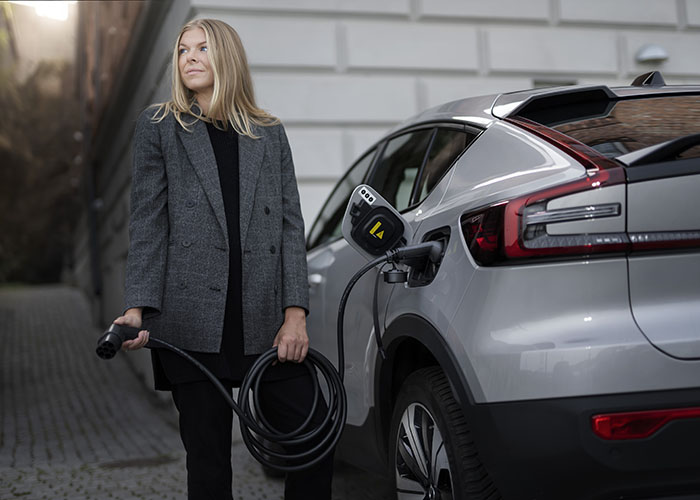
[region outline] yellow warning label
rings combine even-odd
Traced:
[[[381,225],[381,221],[378,221],[370,231],[370,234],[374,235],[377,230]],[[383,234],[383,231],[382,232]]]

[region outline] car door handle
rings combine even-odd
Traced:
[[[321,274],[315,273],[310,275],[309,276],[308,278],[309,286],[314,287],[320,285],[323,281],[323,277]]]

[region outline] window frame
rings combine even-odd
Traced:
[[[397,138],[405,135],[425,130],[430,130],[431,134],[422,160],[415,177],[411,189],[411,193],[409,197],[409,202],[406,208],[399,211],[400,213],[404,213],[412,209],[414,205],[414,193],[417,179],[420,177],[426,162],[436,134],[437,127],[433,124],[426,124],[409,127],[384,138],[381,145],[381,153],[377,154],[369,170],[369,174],[366,178],[366,183],[371,186],[377,173],[379,159],[383,158],[388,143]],[[382,197],[383,194],[377,190]]]
[[[453,121],[435,120],[412,125],[392,133],[384,138],[380,143],[380,148],[368,172],[365,182],[369,184],[373,181],[378,165],[378,159],[383,157],[387,144],[395,138],[405,134],[427,129],[432,129],[432,134],[425,152],[421,165],[414,181],[408,206],[399,212],[402,214],[415,209],[422,203],[417,201],[418,196],[417,187],[423,175],[426,164],[436,136],[438,129],[443,128],[455,129],[464,132],[466,136],[473,135],[473,139],[467,144],[465,138],[465,147],[444,172],[436,184],[440,182],[445,175],[450,171],[452,166],[477,139],[485,130],[461,122]]]
[[[421,183],[433,145],[439,129],[449,129],[461,131],[464,135],[465,140],[461,151],[444,170],[435,183],[435,185],[439,184],[442,180],[452,168],[452,167],[478,138],[484,130],[466,124],[447,122],[441,122],[436,125],[434,134],[425,157],[422,167],[416,177],[413,191],[411,197],[411,204],[406,210],[414,209],[424,201],[419,199],[420,193],[419,187]],[[426,199],[430,194],[430,192],[426,195]],[[468,141],[469,136],[473,138]]]
[[[332,238],[324,242],[312,245],[310,238],[328,205],[333,195],[344,182],[353,170],[356,167],[368,156],[372,154],[374,155],[367,169],[363,175],[361,183],[365,183],[369,174],[373,169],[376,163],[380,149],[383,151],[383,145],[381,140],[369,148],[351,165],[334,185],[324,202],[309,230],[306,248],[307,252],[324,245],[337,241],[341,237]]]
[[[379,159],[383,157],[388,142],[401,135],[427,129],[432,129],[432,133],[422,161],[413,183],[408,206],[399,213],[405,213],[414,209],[424,201],[417,202],[416,198],[420,195],[416,190],[423,175],[425,166],[439,128],[449,128],[462,131],[467,136],[472,135],[473,139],[467,143],[465,138],[465,146],[462,152],[455,158],[436,183],[440,182],[458,160],[480,136],[485,129],[458,121],[432,120],[411,125],[393,132],[383,137],[366,150],[345,172],[331,190],[309,230],[306,249],[308,252],[320,247],[329,245],[338,240],[342,237],[332,238],[323,242],[312,245],[310,238],[328,205],[331,197],[352,171],[361,161],[374,151],[374,156],[363,177],[361,183],[368,184],[372,181],[376,172]]]

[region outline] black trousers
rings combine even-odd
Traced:
[[[173,398],[179,413],[180,435],[186,451],[188,500],[232,500],[231,442],[233,411],[210,381],[198,381],[174,385],[172,391]],[[303,423],[312,404],[313,392],[310,376],[306,375],[286,379],[261,382],[260,404],[262,410],[270,424],[281,432],[289,432]],[[285,500],[330,500],[333,469],[333,454],[312,468],[304,471],[287,473],[285,481]],[[322,421],[326,408],[324,403],[318,408],[314,419],[317,423]],[[230,391],[232,384],[222,381]]]

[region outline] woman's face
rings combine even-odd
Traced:
[[[179,54],[178,65],[181,78],[185,86],[189,89],[194,92],[196,96],[205,96],[210,97],[213,91],[214,81],[214,77],[212,69],[210,65],[207,52],[208,48],[204,31],[200,28],[193,28],[184,32],[181,37],[178,48]]]

